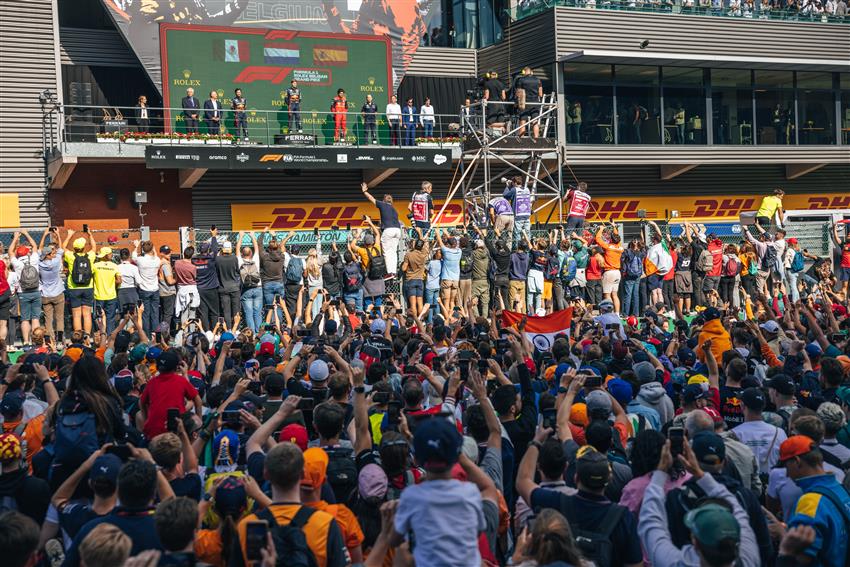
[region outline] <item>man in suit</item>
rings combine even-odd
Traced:
[[[186,132],[197,134],[198,132],[198,122],[200,105],[198,101],[194,96],[194,88],[188,88],[186,92],[187,96],[182,99],[182,104],[184,120],[186,127]]]
[[[205,121],[208,133],[217,135],[220,134],[220,128],[222,112],[222,107],[220,103],[217,99],[217,91],[210,91],[210,98],[204,102],[204,121]]]
[[[137,131],[142,132],[150,132],[150,111],[147,105],[147,99],[145,95],[138,96],[138,102],[135,108],[135,120],[137,127]]]
[[[401,110],[402,118],[401,123],[404,134],[402,142],[402,146],[411,146],[415,145],[415,131],[419,116],[413,102],[413,98],[408,98],[406,104]]]

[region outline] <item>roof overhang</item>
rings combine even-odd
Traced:
[[[559,63],[568,62],[674,66],[720,68],[775,70],[796,70],[834,72],[850,72],[850,61],[775,57],[748,57],[702,54],[659,52],[650,50],[644,51],[592,50],[580,50],[559,57]]]

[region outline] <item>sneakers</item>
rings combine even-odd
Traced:
[[[57,539],[49,539],[45,544],[45,551],[47,555],[47,559],[51,567],[60,567],[64,561],[65,555],[62,545]]]

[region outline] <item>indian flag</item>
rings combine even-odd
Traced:
[[[213,57],[215,61],[230,62],[248,62],[250,59],[250,48],[248,40],[224,39],[216,39],[213,44]]]
[[[264,46],[264,61],[266,64],[287,65],[297,65],[300,60],[300,53],[298,44],[290,43],[266,43]]]
[[[545,316],[528,316],[524,331],[526,336],[539,351],[547,351],[551,349],[557,335],[563,334],[569,337],[573,309],[571,307]],[[507,327],[514,327],[519,325],[524,317],[522,313],[507,311],[502,311],[502,326]]]

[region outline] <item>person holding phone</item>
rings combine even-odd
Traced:
[[[171,408],[184,408],[187,401],[192,401],[195,407],[195,415],[202,416],[202,402],[197,390],[178,370],[185,371],[186,364],[175,350],[171,349],[161,353],[156,362],[159,373],[148,382],[140,400],[140,408],[144,434],[148,439],[152,439],[158,435],[167,431],[167,411]]]

